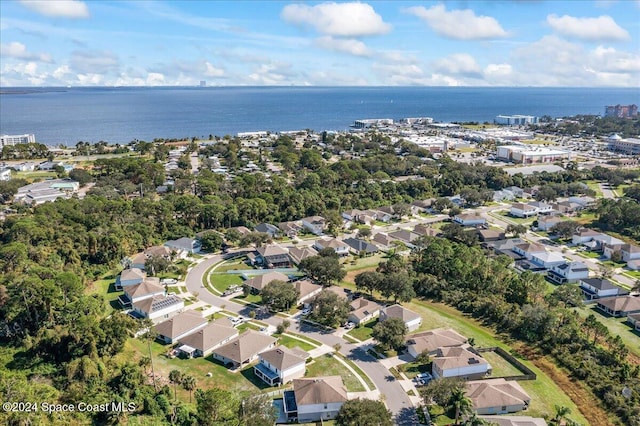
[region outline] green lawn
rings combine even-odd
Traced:
[[[631,277],[636,279],[640,279],[640,271],[626,271],[623,273]]]
[[[355,327],[347,333],[358,340],[362,341],[368,340],[371,336],[373,331],[373,327],[377,324],[378,320],[376,318],[358,327]]]
[[[371,390],[375,390],[376,388],[375,384],[373,382],[355,363],[343,355],[339,353],[335,353],[335,356],[338,356],[346,363],[355,371],[356,371],[369,387]]]
[[[112,271],[102,276],[102,279],[94,281],[91,285],[87,287],[86,292],[89,294],[100,294],[103,298],[105,314],[111,313],[112,310],[118,310],[122,308],[117,300],[119,296],[124,292],[115,290],[115,283],[116,273]]]
[[[492,368],[492,377],[498,377],[515,376],[524,374],[507,360],[498,354],[494,352],[484,352],[480,355],[488,361]]]
[[[372,267],[373,266],[377,266],[383,259],[383,254],[378,254],[373,256],[362,258],[358,258],[355,262],[355,264],[348,263],[344,265],[346,271],[353,271]]]
[[[217,266],[213,272],[226,272],[230,270],[247,269],[254,269],[246,264],[243,260],[247,258],[242,258],[236,259],[229,261],[223,262]]]
[[[183,359],[178,357],[171,359],[166,356],[171,345],[162,345],[155,342],[151,344],[154,367],[157,374],[167,381],[170,371],[174,369],[180,370],[183,374],[192,376],[196,378],[198,387],[203,389],[217,387],[229,390],[256,392],[262,388],[245,377],[242,373],[232,373],[222,365],[213,361],[211,356],[204,358]],[[125,352],[128,356],[129,361],[137,361],[144,356],[148,356],[148,348],[146,343],[138,339],[129,339],[125,346]],[[181,400],[188,400],[188,392],[178,388],[178,395]],[[207,373],[211,373],[211,377],[207,377]]]
[[[309,352],[316,347],[307,342],[295,338],[287,335],[282,335],[274,334],[273,337],[278,337],[278,343],[291,349],[298,347],[304,351]]]
[[[590,180],[589,181],[585,181],[586,185],[596,193],[596,197],[602,197],[603,195],[598,181]]]
[[[579,254],[577,255],[587,258],[592,258],[596,259],[600,257],[601,255],[600,253],[591,251],[581,251],[576,253]]]
[[[424,373],[426,372],[431,373],[432,370],[431,363],[418,363],[414,361],[413,362],[402,364],[398,368],[404,373],[407,378],[412,379],[420,373]]]
[[[14,178],[21,178],[26,180],[30,182],[37,180],[45,180],[51,178],[56,178],[58,174],[54,171],[27,171],[23,172],[19,171],[15,173]]]
[[[221,293],[222,293],[231,285],[242,285],[243,281],[240,275],[234,274],[209,274],[209,280],[214,289]]]
[[[531,397],[531,404],[526,415],[537,417],[547,414],[554,414],[554,404],[570,407],[572,411],[571,418],[583,424],[588,424],[573,401],[545,374],[531,363],[512,351],[510,347],[497,338],[492,330],[481,325],[478,321],[463,314],[451,307],[443,304],[418,300],[403,305],[410,309],[422,315],[423,321],[420,331],[441,327],[452,328],[467,337],[475,339],[475,345],[479,347],[500,346],[511,353],[524,364],[535,372],[538,380],[532,381],[520,381],[519,383]],[[509,336],[501,336],[505,341],[509,341]]]
[[[238,296],[234,297],[234,301],[242,303],[244,302],[246,303],[259,304],[262,302],[261,297],[261,295],[257,294],[250,293],[249,295],[245,296],[244,297],[243,293],[238,293]]]
[[[500,219],[506,219],[517,224],[521,224],[528,225],[532,223],[535,219],[535,217],[525,218],[520,218],[511,216],[509,212],[510,211],[503,211],[498,212],[499,217],[501,215]]]
[[[342,377],[347,391],[352,392],[356,392],[365,391],[364,387],[351,371],[338,361],[334,359],[333,354],[327,354],[317,358],[316,357],[312,363],[307,364],[307,369],[305,377],[314,377],[338,375]]]

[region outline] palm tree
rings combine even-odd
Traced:
[[[177,384],[183,383],[182,382],[182,373],[178,370],[171,370],[169,376],[169,378],[170,382],[174,384],[174,400],[177,400],[177,387],[176,389]]]
[[[553,420],[555,424],[560,425],[561,421],[569,414],[571,413],[571,409],[569,407],[563,406],[555,405],[555,416]]]
[[[146,375],[147,372],[147,368],[151,365],[151,358],[146,356],[143,356],[139,361],[139,366],[142,367]]]
[[[190,397],[189,401],[191,404],[191,398],[192,392],[196,387],[196,378],[192,376],[188,375],[189,376],[185,376],[182,380],[182,385],[185,390],[189,391],[189,395]]]
[[[634,284],[632,288],[631,287],[631,292],[635,292],[640,293],[640,279],[637,279]]]
[[[449,406],[455,409],[455,425],[459,425],[460,416],[466,414],[470,413],[472,410],[472,403],[470,399],[466,397],[464,389],[458,388],[452,392],[451,397],[449,401]]]
[[[151,368],[154,390],[157,391],[157,386],[154,368],[152,351],[151,348],[151,344],[156,338],[157,334],[153,328],[153,323],[148,319],[142,320],[142,324],[141,328],[142,330],[147,329],[146,333],[142,334],[143,340],[147,341],[148,347],[149,357],[148,357]]]

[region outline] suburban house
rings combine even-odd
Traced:
[[[193,310],[187,310],[177,315],[154,326],[158,339],[166,343],[170,344],[204,327],[208,324],[208,320],[202,317],[201,312]]]
[[[375,254],[380,250],[373,244],[364,240],[353,238],[346,238],[343,243],[347,244],[350,248],[350,250],[353,254],[358,255],[362,253],[366,256]]]
[[[306,280],[299,280],[292,283],[299,293],[297,305],[306,305],[317,295],[323,290],[323,286],[311,282],[311,281],[304,279]]]
[[[129,264],[129,268],[137,268],[143,270],[145,269],[145,264],[147,259],[154,256],[162,257],[168,260],[171,260],[173,251],[169,247],[163,246],[153,246],[148,248],[143,252],[137,254],[133,256],[130,260]]]
[[[529,260],[531,260],[533,256],[537,254],[546,253],[546,249],[543,245],[536,243],[532,243],[524,242],[524,243],[516,245],[512,248],[514,252]]]
[[[551,230],[557,224],[566,220],[558,216],[544,216],[537,219],[537,228],[538,230],[547,232]]]
[[[491,366],[484,358],[470,350],[470,347],[460,346],[455,347],[448,347],[438,348],[433,358],[432,367],[432,374],[434,378],[460,377],[465,380],[481,379],[491,373]]]
[[[579,205],[583,208],[591,207],[591,206],[595,205],[596,201],[593,197],[585,196],[573,196],[568,198],[568,202],[575,203]]]
[[[493,229],[478,229],[477,232],[480,242],[486,242],[504,240],[506,237],[505,232]]]
[[[138,284],[127,286],[124,289],[124,294],[118,299],[123,307],[130,308],[132,304],[155,296],[163,296],[165,293],[165,288],[157,282],[155,280],[148,279]]]
[[[168,319],[183,310],[185,305],[183,300],[175,295],[170,295],[166,296],[158,295],[133,303],[132,310],[132,314],[136,316],[140,316],[151,320],[155,323]]]
[[[197,331],[178,339],[180,345],[178,349],[191,356],[206,357],[215,349],[227,343],[232,339],[239,335],[238,330],[232,326],[226,325],[227,321],[222,321],[218,320],[210,323]]]
[[[551,205],[541,201],[533,201],[528,203],[528,205],[536,208],[539,215],[548,215],[552,213],[553,212],[553,208]]]
[[[290,238],[293,238],[297,236],[301,228],[301,226],[297,223],[293,221],[289,221],[291,222],[282,222],[278,224],[278,228],[279,228],[281,234],[285,235]]]
[[[334,238],[324,238],[316,241],[313,247],[319,251],[324,249],[329,248],[333,249],[335,253],[339,256],[348,256],[350,247],[344,242],[338,239]]]
[[[248,228],[244,226],[237,226],[229,229],[237,231],[240,236],[244,236],[251,233],[252,231]]]
[[[460,346],[467,343],[467,338],[463,336],[451,329],[438,328],[428,331],[414,334],[407,337],[407,342],[408,352],[412,357],[416,358],[421,354],[425,352],[434,356],[439,348]]]
[[[615,247],[617,248],[613,251],[620,249],[625,243],[625,242],[617,238],[611,236],[607,234],[601,234],[593,237],[593,241],[595,244],[595,249],[604,252],[606,246]]]
[[[480,245],[488,250],[492,250],[494,254],[499,255],[505,255],[517,260],[525,257],[512,250],[518,245],[526,243],[523,239],[519,238],[508,238],[510,239],[501,240],[490,242],[484,242]]]
[[[538,211],[536,207],[523,203],[513,203],[510,209],[510,215],[515,217],[522,218],[526,218],[537,215]]]
[[[411,203],[410,210],[411,208],[411,213],[414,214],[422,213],[430,211],[432,205],[435,200],[434,198],[429,198],[431,199],[421,200],[415,200]]]
[[[304,377],[306,360],[309,356],[308,353],[298,348],[290,349],[284,346],[279,346],[263,352],[258,355],[260,361],[254,367],[254,374],[270,386],[278,386],[300,378]]]
[[[577,203],[566,201],[562,201],[556,203],[552,205],[553,209],[563,214],[568,215],[572,215],[578,211],[582,210],[584,207]]]
[[[624,244],[620,249],[623,261],[628,262],[634,260],[640,259],[640,247],[632,244]]]
[[[424,224],[419,224],[414,226],[413,233],[417,234],[421,236],[429,236],[433,237],[437,236],[441,233],[440,230]]]
[[[482,226],[486,225],[486,219],[483,217],[475,213],[461,213],[453,216],[453,221],[463,226]]]
[[[378,233],[374,235],[372,239],[378,246],[384,250],[385,249],[389,249],[393,247],[394,246],[393,241],[395,240],[386,234],[382,233]]]
[[[596,237],[603,235],[602,233],[587,228],[583,228],[576,231],[572,237],[572,243],[575,245],[584,244],[593,241],[595,236]]]
[[[602,247],[602,252],[603,256],[607,259],[611,259],[614,255],[617,252],[620,256],[620,260],[622,257],[622,249],[626,244],[622,242],[615,244],[609,244],[605,243]]]
[[[327,225],[326,221],[323,217],[319,216],[313,216],[307,217],[302,219],[302,226],[310,232],[316,235],[322,235]]]
[[[258,255],[256,260],[268,268],[285,268],[291,266],[291,260],[286,249],[276,245],[266,245],[268,246],[263,246],[256,249]]]
[[[508,381],[502,378],[491,379],[471,381],[465,383],[466,396],[471,400],[474,411],[478,414],[504,414],[522,411],[528,408],[531,398],[518,383],[517,381]]]
[[[492,198],[494,202],[511,201],[513,201],[516,197],[514,193],[506,189],[501,189],[503,190],[497,190],[493,192],[493,194]]]
[[[289,248],[289,256],[294,264],[297,265],[303,260],[309,257],[317,256],[318,252],[314,248],[310,246],[303,247],[293,247]]]
[[[233,339],[227,343],[213,350],[213,358],[234,369],[250,363],[256,359],[259,353],[263,352],[276,346],[277,339],[259,332],[248,328],[244,333]]]
[[[121,290],[125,287],[134,285],[139,284],[146,278],[146,273],[138,268],[124,269],[115,281],[115,290]]]
[[[636,260],[631,260],[627,261],[627,265],[625,266],[631,270],[636,271],[640,270],[640,259],[634,259]]]
[[[597,301],[597,308],[610,315],[616,317],[622,317],[631,314],[640,313],[640,297],[636,297],[627,295],[625,296],[602,298]]]
[[[389,206],[387,210],[388,211],[382,210],[386,208],[385,207],[381,207],[380,209],[375,210],[375,215],[376,220],[386,223],[390,222],[394,216],[393,209]]]
[[[189,255],[200,252],[201,248],[201,244],[199,240],[185,237],[175,240],[171,240],[167,241],[164,245],[169,248],[184,256]]]
[[[407,230],[402,229],[392,232],[388,233],[388,236],[393,239],[397,240],[403,243],[408,247],[411,248],[415,247],[413,242],[421,237],[420,235]]]
[[[357,209],[353,209],[351,210],[343,211],[341,214],[342,218],[348,221],[357,222],[357,218],[363,213],[361,210]]]
[[[589,278],[589,270],[587,265],[579,261],[567,262],[565,262],[554,266],[547,272],[547,278],[558,284],[575,283],[582,279],[586,279]]]
[[[548,252],[545,250],[544,252],[540,252],[532,253],[530,261],[534,264],[539,266],[545,269],[549,269],[555,266],[564,264],[566,261],[561,253],[555,252]]]
[[[480,416],[478,417],[489,423],[498,426],[548,426],[548,424],[544,418],[536,418],[528,416]]]
[[[624,292],[621,288],[615,285],[609,280],[602,278],[586,278],[579,281],[579,285],[583,293],[587,299],[591,300],[606,297],[613,297],[622,295]]]
[[[350,303],[352,311],[348,314],[348,321],[352,322],[358,326],[365,323],[370,320],[379,315],[382,305],[364,298],[360,298],[355,300]]]
[[[280,230],[277,226],[267,223],[261,223],[254,228],[256,232],[264,233],[268,235],[269,235],[270,238],[275,238],[280,234]]]
[[[633,326],[636,331],[640,331],[640,313],[636,313],[634,314],[628,314],[627,317],[627,322],[628,322]]]
[[[390,318],[398,318],[402,320],[405,324],[407,328],[408,332],[414,331],[419,328],[422,322],[422,317],[418,314],[410,310],[405,308],[398,304],[395,304],[390,306],[382,308],[380,311],[379,321],[384,321]]]
[[[288,276],[280,272],[275,271],[271,271],[266,273],[257,275],[247,280],[242,284],[251,287],[253,293],[260,293],[265,286],[271,282],[277,280],[281,281],[288,282],[289,280]]]
[[[347,400],[347,391],[340,376],[324,376],[326,377],[303,378],[293,380],[293,391],[286,391],[283,398],[284,404],[284,410],[288,418],[297,418],[299,423],[306,423],[334,419],[342,406]]]

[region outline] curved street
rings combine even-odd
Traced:
[[[367,344],[353,344],[346,341],[332,332],[327,332],[306,324],[301,324],[292,318],[290,330],[310,337],[332,347],[339,343],[341,353],[353,362],[373,381],[383,398],[389,410],[393,413],[395,424],[406,426],[419,424],[410,398],[402,387],[389,372],[385,366],[372,356],[366,353]],[[185,279],[185,284],[188,290],[200,300],[213,306],[220,307],[224,305],[225,310],[249,317],[250,308],[246,306],[212,294],[202,283],[203,277],[209,268],[225,259],[224,255],[213,255],[202,260],[189,271]],[[282,318],[272,315],[260,318],[260,320],[272,326],[277,326],[282,322]]]

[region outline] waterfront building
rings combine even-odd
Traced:
[[[637,105],[633,104],[629,105],[619,105],[615,105],[605,106],[605,117],[611,117],[626,118],[633,117],[638,115],[638,109]]]
[[[521,125],[538,124],[538,117],[534,116],[524,115],[498,115],[493,121],[497,124],[512,126]]]
[[[612,151],[619,152],[631,155],[640,155],[640,139],[636,138],[632,138],[622,139],[618,134],[613,134],[607,138],[608,149]]]
[[[13,146],[18,144],[31,143],[36,143],[35,134],[24,134],[22,135],[0,135],[0,149],[6,146]]]

